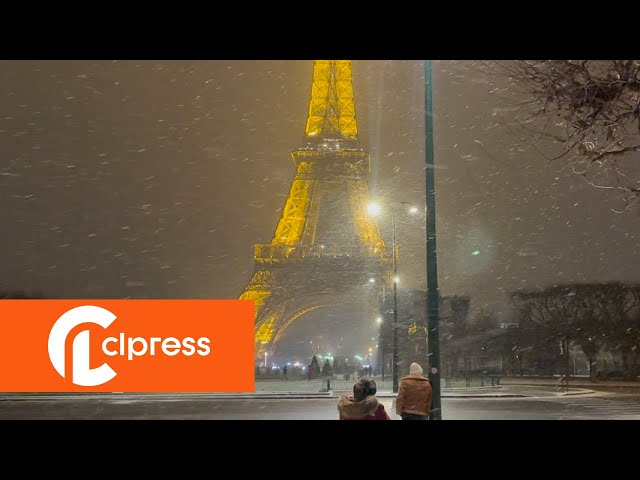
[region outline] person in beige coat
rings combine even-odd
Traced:
[[[396,413],[404,420],[428,420],[432,401],[432,385],[428,378],[424,377],[422,367],[416,363],[410,364],[410,374],[401,379],[396,402]]]

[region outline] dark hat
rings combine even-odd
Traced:
[[[354,398],[356,401],[360,401],[364,400],[367,396],[375,395],[377,391],[377,387],[376,383],[373,379],[369,379],[363,378],[354,384],[353,391],[354,389]]]

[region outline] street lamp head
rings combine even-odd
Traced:
[[[382,210],[381,206],[374,202],[372,202],[368,204],[367,209],[368,213],[373,216],[378,216],[381,214]]]
[[[416,215],[419,211],[418,207],[412,203],[404,201],[398,203],[401,205],[407,208],[407,212],[412,215]]]
[[[395,207],[399,207],[406,208],[406,210],[409,214],[414,215],[418,213],[420,209],[414,204],[405,201],[394,203]],[[367,206],[367,210],[369,215],[376,217],[380,216],[383,212],[383,209],[381,205],[375,202],[370,202]],[[392,212],[396,209],[392,208]]]
[[[377,317],[376,322],[379,324],[381,324],[383,320],[382,317]]]
[[[371,283],[375,283],[375,278],[370,278],[369,281]]]

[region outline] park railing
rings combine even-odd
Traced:
[[[500,387],[500,375],[494,374],[484,373],[482,374],[470,375],[459,377],[446,378],[442,379],[441,388],[462,389],[468,388],[491,387]],[[323,379],[323,391],[349,392],[353,392],[353,385],[358,379],[356,376],[355,380],[352,375],[347,376],[336,376]],[[385,376],[384,379],[378,375],[371,377],[362,377],[365,378],[372,378],[376,383],[378,392],[385,391],[391,391],[393,387],[393,380],[391,376]]]

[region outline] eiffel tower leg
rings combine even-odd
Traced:
[[[265,353],[271,358],[273,357],[275,344],[276,344],[280,327],[285,310],[284,303],[280,303],[267,301],[259,316],[256,319],[256,325],[255,348],[256,360],[262,360]]]
[[[273,273],[265,269],[257,269],[251,280],[239,299],[244,300],[253,300],[255,307],[255,332],[256,358],[261,357],[265,350],[263,346],[270,342],[273,336],[274,325],[276,314],[264,308],[268,298],[272,295],[273,283]]]
[[[276,345],[288,327],[301,316],[311,311],[329,305],[321,304],[304,299],[296,304],[292,304],[293,300],[285,298],[280,295],[273,295],[273,272],[265,270],[258,270],[247,288],[239,298],[255,300],[255,354],[257,360],[261,360],[266,352],[267,357],[273,357]]]

